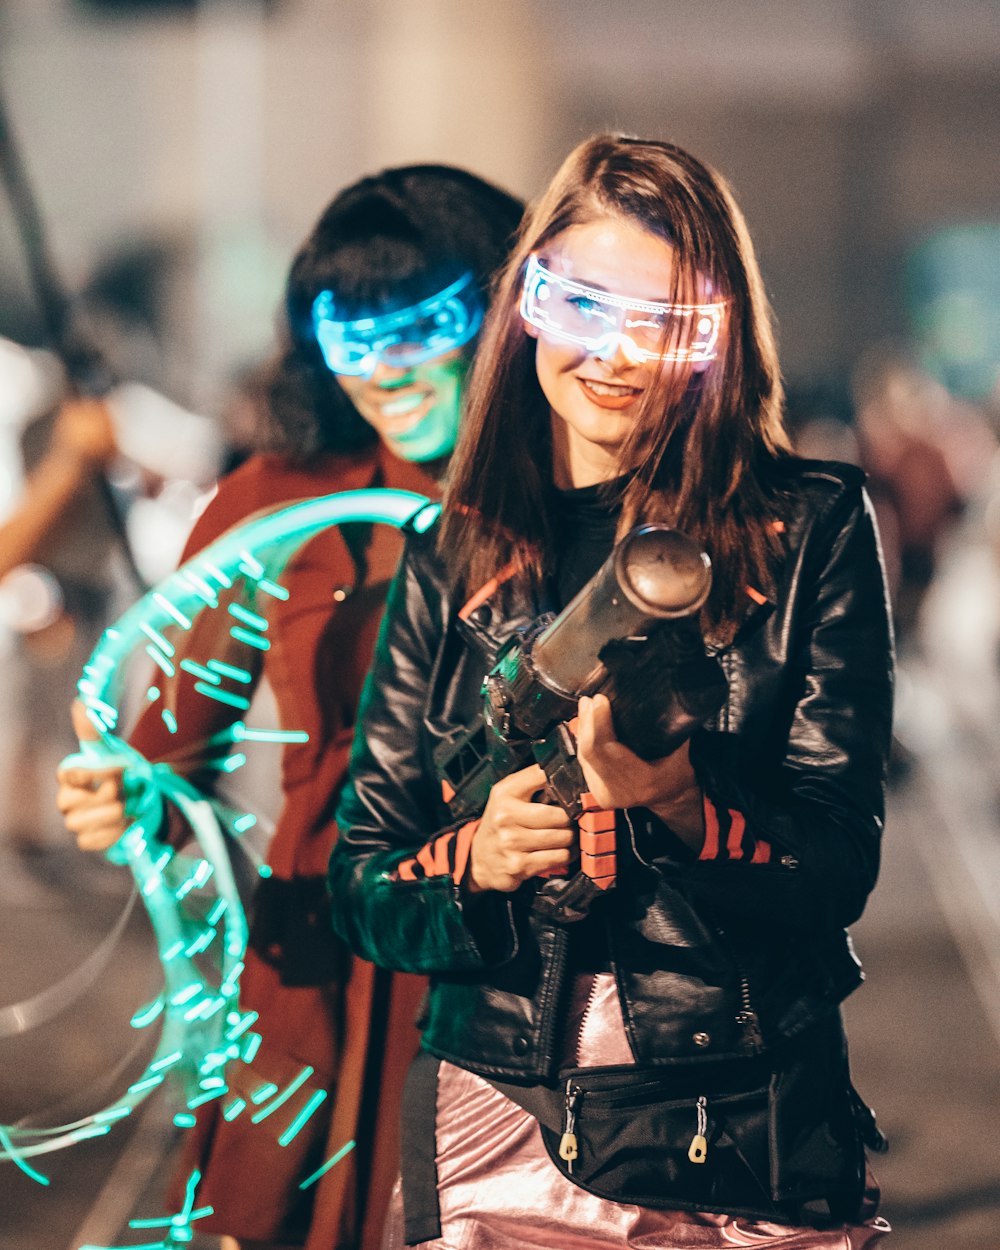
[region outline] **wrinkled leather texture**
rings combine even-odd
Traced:
[[[746,1041],[736,1018],[749,993],[767,1042],[797,1034],[832,1010],[862,979],[844,928],[858,918],[877,876],[891,720],[893,666],[891,629],[876,533],[860,470],[844,465],[793,460],[785,468],[784,556],[773,601],[752,610],[720,657],[729,682],[728,702],[692,742],[692,759],[702,787],[718,808],[743,812],[749,832],[773,845],[770,863],[698,861],[643,808],[628,812],[631,827],[619,851],[619,885],[597,904],[587,924],[604,929],[630,1043],[637,1060],[653,1063],[682,1055],[740,1053]],[[531,908],[531,882],[512,895],[468,893],[448,875],[410,882],[394,879],[395,866],[450,823],[431,764],[433,748],[446,732],[480,714],[480,684],[501,644],[547,605],[525,595],[502,606],[498,594],[462,622],[436,555],[434,531],[411,536],[396,580],[362,705],[363,732],[356,736],[351,778],[336,816],[341,835],[331,862],[334,924],[359,955],[390,967],[432,975],[422,1042],[431,1052],[483,1075],[526,1081],[551,1078],[560,1058],[558,1023],[568,986],[572,933],[541,921]]]

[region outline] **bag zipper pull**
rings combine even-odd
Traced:
[[[560,1141],[558,1153],[561,1159],[567,1163],[567,1171],[572,1175],[573,1167],[573,1162],[578,1156],[578,1145],[575,1133],[576,1113],[576,1107],[582,1092],[579,1087],[574,1086],[571,1081],[567,1079],[565,1095],[564,1118],[564,1130]]]
[[[695,1164],[702,1164],[706,1163],[708,1146],[707,1139],[707,1100],[704,1096],[700,1096],[697,1101],[696,1109],[697,1113],[697,1130],[689,1146],[688,1155],[689,1160]]]

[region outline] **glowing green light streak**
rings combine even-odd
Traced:
[[[149,702],[154,702],[160,697],[160,689],[154,685],[147,688],[146,697]]]
[[[145,648],[146,652],[150,657],[164,673],[168,677],[173,677],[176,671],[174,666],[168,658],[161,654],[159,650],[150,643]]]
[[[161,994],[146,1007],[141,1009],[134,1014],[129,1022],[132,1028],[139,1029],[144,1028],[151,1024],[163,1011],[166,1004]]]
[[[223,1118],[228,1122],[230,1122],[239,1116],[248,1105],[245,1099],[237,1098],[224,1109],[223,1114]]]
[[[284,587],[266,578],[261,577],[256,582],[258,589],[273,597],[283,601],[287,601],[289,597],[289,591]]]
[[[279,1145],[283,1147],[288,1145],[298,1134],[319,1107],[327,1099],[327,1092],[324,1088],[315,1092],[307,1102],[302,1110],[283,1133],[278,1138]]]
[[[190,568],[180,571],[180,577],[206,605],[212,608],[218,607],[219,601],[217,594],[207,582],[200,577]]]
[[[250,1064],[256,1055],[262,1042],[262,1035],[255,1032],[247,1035],[245,1045],[241,1056],[244,1063]]]
[[[249,610],[237,603],[228,604],[228,613],[255,630],[266,631],[269,626],[268,621],[263,617]]]
[[[312,1066],[306,1065],[302,1070],[270,1104],[259,1111],[252,1118],[252,1122],[256,1124],[262,1122],[287,1102],[309,1078],[316,1071]]]
[[[0,1126],[0,1142],[4,1149],[6,1157],[10,1158],[29,1178],[44,1186],[50,1185],[50,1180],[27,1163],[23,1157],[23,1152],[17,1149],[14,1145],[3,1126]]]
[[[175,654],[176,649],[172,643],[166,639],[164,635],[150,624],[145,621],[140,623],[139,627],[159,650],[167,657],[172,658]]]
[[[247,813],[233,821],[233,828],[235,832],[240,833],[245,832],[257,824],[257,817],[251,813]]]
[[[197,692],[216,701],[241,710],[248,710],[250,706],[250,700],[222,690],[218,690],[207,684],[199,681],[195,683],[194,688]]]
[[[230,630],[230,634],[236,641],[240,641],[260,651],[266,651],[270,649],[270,641],[267,639],[254,634],[240,626],[233,626]]]
[[[180,661],[180,668],[192,675],[199,677],[206,681],[213,686],[217,686],[221,684],[221,676],[213,672],[208,668],[193,660],[185,658]]]
[[[269,1099],[277,1092],[279,1087],[274,1082],[269,1082],[257,1089],[251,1096],[251,1101],[258,1106]]]
[[[183,629],[187,630],[191,628],[192,621],[163,592],[154,590],[152,594],[154,600],[173,621]],[[180,575],[175,578],[183,586],[183,571],[180,571]]]
[[[248,1032],[256,1014],[237,1015],[235,1030],[226,1009],[234,1006],[246,937],[246,924],[217,811],[207,799],[166,765],[152,765],[114,733],[124,701],[128,660],[145,652],[168,678],[177,675],[173,658],[184,645],[171,631],[190,630],[199,613],[213,609],[214,585],[230,589],[246,577],[260,593],[282,600],[289,596],[279,580],[290,558],[316,533],[344,522],[376,522],[401,527],[412,518],[421,530],[434,514],[423,497],[405,492],[369,490],[339,493],[278,508],[229,531],[139,601],[106,631],[86,665],[78,687],[87,715],[101,739],[80,749],[89,767],[124,766],[136,821],[109,853],[109,859],[129,865],[148,912],[161,957],[164,992],[132,1016],[132,1027],[161,1026],[154,1064],[180,1051],[184,1057],[134,1082],[114,1103],[71,1125],[31,1129],[4,1125],[0,1158],[18,1161],[106,1133],[167,1078],[193,1090],[202,1088],[203,1073],[221,1069],[239,1046],[234,1037],[246,1034],[246,1045],[258,1047],[261,1035]],[[151,838],[160,825],[164,803],[176,805],[214,871],[208,898],[176,899],[175,855]],[[222,942],[190,955],[185,953],[205,927],[197,912],[221,902]],[[235,625],[229,630],[237,640],[263,651],[268,639]],[[196,982],[204,987],[200,1003],[174,1000]],[[253,683],[221,669],[217,660],[209,671],[247,686]],[[179,727],[170,709],[160,709],[164,723],[172,734]],[[246,701],[231,706],[247,711]]]
[[[195,1098],[189,1100],[187,1104],[190,1110],[194,1110],[203,1105],[228,1093],[228,1087],[223,1086],[222,1088],[210,1090]]]
[[[240,557],[238,567],[254,580],[258,579],[266,573],[265,567],[252,555],[250,551],[243,549],[240,553]]]
[[[244,684],[252,683],[253,675],[248,670],[214,659],[210,659],[206,662],[208,668],[221,676],[227,676]]]
[[[300,1183],[299,1190],[304,1190],[317,1181],[345,1157],[356,1145],[355,1141],[351,1140],[342,1147],[314,1173]]]
[[[182,1052],[178,1050],[169,1055],[155,1061],[149,1065],[150,1072],[158,1072],[182,1060],[183,1056]]]
[[[306,731],[274,730],[253,729],[246,727],[234,734],[234,740],[290,744],[295,743],[304,743],[309,741],[309,735]]]

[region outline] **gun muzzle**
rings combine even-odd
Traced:
[[[608,674],[599,654],[608,642],[644,635],[656,622],[693,616],[703,605],[711,589],[711,566],[709,558],[688,535],[663,525],[649,524],[634,528],[615,548],[596,574],[548,627],[532,642],[531,659],[539,678],[552,689],[571,699],[598,691]]]

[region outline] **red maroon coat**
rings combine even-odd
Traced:
[[[250,1240],[302,1243],[310,1250],[377,1250],[385,1205],[398,1168],[398,1109],[403,1078],[418,1042],[413,1020],[425,985],[421,978],[385,972],[351,956],[330,929],[322,884],[336,834],[332,813],[346,774],[358,697],[372,654],[385,591],[402,549],[399,534],[380,524],[353,536],[367,564],[362,584],[354,588],[357,565],[342,531],[332,528],[311,539],[290,561],[281,579],[291,596],[269,606],[271,648],[265,654],[247,649],[235,661],[268,678],[283,727],[307,730],[309,742],[283,747],[281,811],[267,857],[274,874],[260,894],[267,907],[255,919],[241,983],[241,1007],[260,1013],[254,1027],[264,1038],[251,1063],[231,1062],[226,1079],[233,1097],[250,1096],[268,1082],[283,1086],[307,1065],[316,1071],[282,1112],[254,1125],[248,1112],[226,1121],[229,1097],[204,1104],[187,1139],[170,1198],[179,1210],[192,1168],[202,1171],[196,1205],[212,1205],[215,1214],[198,1220],[198,1229]],[[224,480],[187,541],[185,559],[256,512],[303,498],[375,485],[435,494],[435,484],[420,470],[381,449],[351,456],[326,454],[306,471],[275,455],[255,456]],[[167,761],[208,789],[211,776],[199,771],[206,739],[234,718],[234,712],[193,692],[194,678],[181,671],[162,696],[178,717],[178,734],[168,734],[156,706],[142,718],[131,740],[150,759]],[[228,634],[224,610],[201,616],[185,642],[192,659],[220,658],[219,636]],[[330,1094],[304,1130],[284,1147],[277,1140],[312,1093],[321,1087]],[[303,1192],[299,1182],[352,1140],[356,1145],[316,1183]]]

